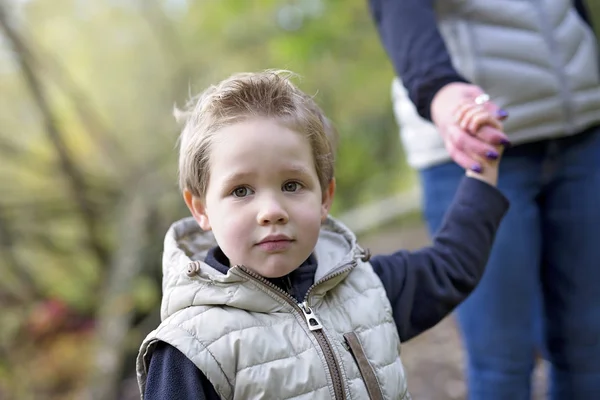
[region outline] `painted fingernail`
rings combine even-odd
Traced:
[[[481,165],[477,164],[475,164],[471,166],[471,170],[477,173],[481,173],[482,172],[482,168]]]
[[[498,109],[496,113],[497,118],[500,120],[505,120],[509,115],[507,111],[503,109]]]
[[[501,139],[500,143],[505,147],[511,147],[512,145],[512,143],[507,139]]]
[[[498,159],[499,155],[499,154],[494,151],[489,151],[486,153],[486,157],[491,160],[494,160]]]

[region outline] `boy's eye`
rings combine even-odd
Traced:
[[[300,189],[300,184],[297,182],[291,181],[293,182],[287,182],[282,186],[283,191],[290,192],[294,192]]]
[[[245,197],[251,194],[251,190],[247,187],[239,187],[235,189],[234,189],[232,193],[233,196],[236,197],[240,198]]]

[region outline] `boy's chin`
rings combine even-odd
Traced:
[[[267,265],[264,265],[260,268],[250,268],[254,271],[266,278],[280,278],[285,276],[297,269],[300,265],[283,265],[275,265],[271,266]]]
[[[294,271],[297,267],[289,269],[290,268],[283,269],[279,268],[275,270],[271,270],[257,271],[260,275],[266,278],[274,279],[283,277]]]

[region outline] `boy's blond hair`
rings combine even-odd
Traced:
[[[292,74],[288,71],[269,71],[236,74],[215,85],[211,86],[198,96],[190,101],[185,111],[175,111],[176,118],[185,122],[180,138],[179,165],[179,182],[181,190],[188,189],[195,197],[204,197],[209,181],[209,166],[210,146],[214,135],[220,129],[247,119],[261,117],[274,119],[288,128],[306,135],[310,143],[317,173],[322,188],[324,192],[334,175],[334,152],[337,145],[337,132],[315,101],[290,82]]]

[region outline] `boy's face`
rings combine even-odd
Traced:
[[[313,158],[310,144],[305,136],[283,126],[272,120],[261,118],[246,121],[226,127],[215,133],[210,152],[210,176],[205,199],[194,198],[189,192],[184,192],[184,198],[196,220],[204,230],[212,229],[218,244],[232,265],[242,264],[265,277],[281,277],[291,272],[304,262],[312,252],[317,242],[321,223],[326,217],[332,202],[335,185],[332,179],[326,193],[322,193]]]

